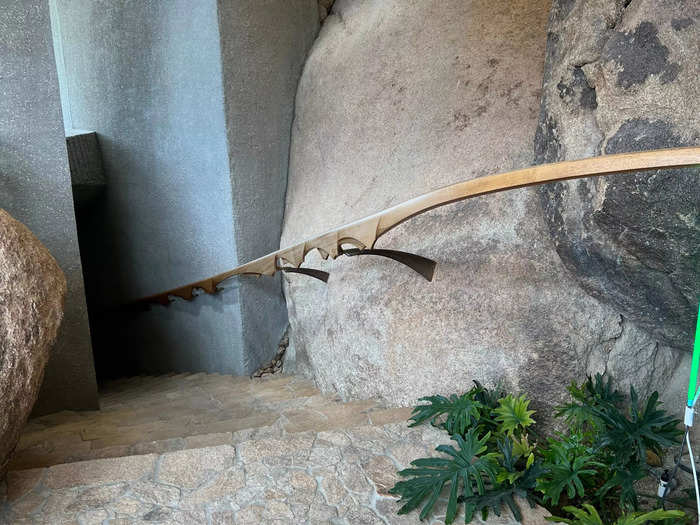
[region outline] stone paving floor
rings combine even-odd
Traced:
[[[318,431],[403,421],[409,417],[410,409],[384,408],[374,401],[343,402],[336,396],[322,395],[309,380],[294,376],[276,375],[262,379],[198,373],[194,374],[177,374],[155,377],[136,377],[113,382],[100,389],[100,411],[71,412],[66,411],[31,419],[25,427],[15,453],[9,466],[9,470],[21,470],[91,459],[158,453],[232,443],[232,435],[240,441],[248,438],[252,429],[271,427],[287,432]]]
[[[341,430],[264,435],[273,430],[258,430],[248,441],[155,454],[99,459],[10,472],[4,491],[6,502],[0,505],[0,522],[4,525],[45,524],[208,524],[410,524],[419,523],[417,513],[398,517],[396,501],[387,492],[397,479],[396,471],[418,457],[435,454],[434,447],[445,440],[443,434],[428,426],[409,429],[404,422],[377,426],[362,426]],[[543,509],[530,510],[522,503],[525,525],[545,524]],[[490,524],[514,524],[515,520],[504,512],[503,517],[488,519]],[[442,522],[439,516],[426,522],[435,525]]]

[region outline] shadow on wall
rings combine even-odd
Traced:
[[[247,375],[272,358],[288,322],[279,280],[232,285],[220,295],[136,314],[119,312],[119,307],[130,300],[202,278],[237,265],[238,258],[277,250],[280,239],[265,232],[281,230],[281,211],[277,223],[257,202],[282,209],[286,184],[289,137],[296,85],[305,57],[318,29],[318,6],[315,0],[304,0],[292,6],[281,0],[271,0],[261,5],[235,1],[142,1],[51,0],[52,26],[66,128],[96,132],[105,183],[76,207],[97,371],[100,378],[175,371],[201,371]],[[244,101],[266,100],[265,107]]]

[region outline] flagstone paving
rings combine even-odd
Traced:
[[[410,429],[402,422],[379,426],[364,426],[341,430],[295,433],[223,445],[155,454],[93,460],[11,472],[7,484],[7,503],[0,517],[0,524],[146,524],[159,523],[216,525],[221,524],[407,524],[419,523],[416,513],[398,516],[396,500],[387,493],[397,480],[396,471],[417,457],[435,454],[435,444],[444,441],[444,435],[429,426]],[[527,514],[526,525],[542,524],[544,511],[523,509]],[[488,524],[513,524],[515,520],[504,512],[503,517],[489,519]],[[435,525],[443,522],[440,515],[425,522]]]
[[[102,411],[77,413],[62,412],[29,421],[5,483],[0,485],[0,524],[207,524],[419,524],[417,512],[399,517],[396,499],[387,492],[397,480],[397,471],[419,457],[436,454],[434,448],[445,441],[445,434],[427,425],[409,429],[406,422],[411,409],[384,408],[373,401],[344,403],[335,397],[321,395],[308,380],[277,375],[265,380],[201,374],[183,374],[152,378],[134,378],[110,384],[101,394]],[[545,524],[543,509],[531,510],[523,503],[524,525]],[[515,524],[511,514],[504,510],[502,517],[490,517],[488,524]],[[441,524],[446,501],[440,499],[436,516],[423,523]]]

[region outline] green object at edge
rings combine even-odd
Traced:
[[[689,407],[692,406],[696,393],[697,385],[698,368],[700,364],[700,305],[699,307],[696,328],[695,333],[693,353],[689,383],[688,394],[688,399],[687,403]]]

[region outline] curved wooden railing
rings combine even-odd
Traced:
[[[286,268],[299,268],[308,253],[314,249],[318,250],[323,258],[335,258],[344,253],[343,245],[353,245],[361,250],[373,248],[377,239],[390,230],[408,219],[437,207],[480,195],[529,186],[571,179],[617,174],[646,170],[685,167],[700,165],[700,146],[601,156],[587,159],[540,165],[518,170],[478,178],[444,187],[407,201],[362,219],[334,229],[293,246],[281,249],[230,270],[208,278],[140,299],[135,302],[168,304],[172,295],[188,300],[194,298],[194,289],[200,289],[207,293],[215,293],[220,282],[236,275],[272,275]]]

